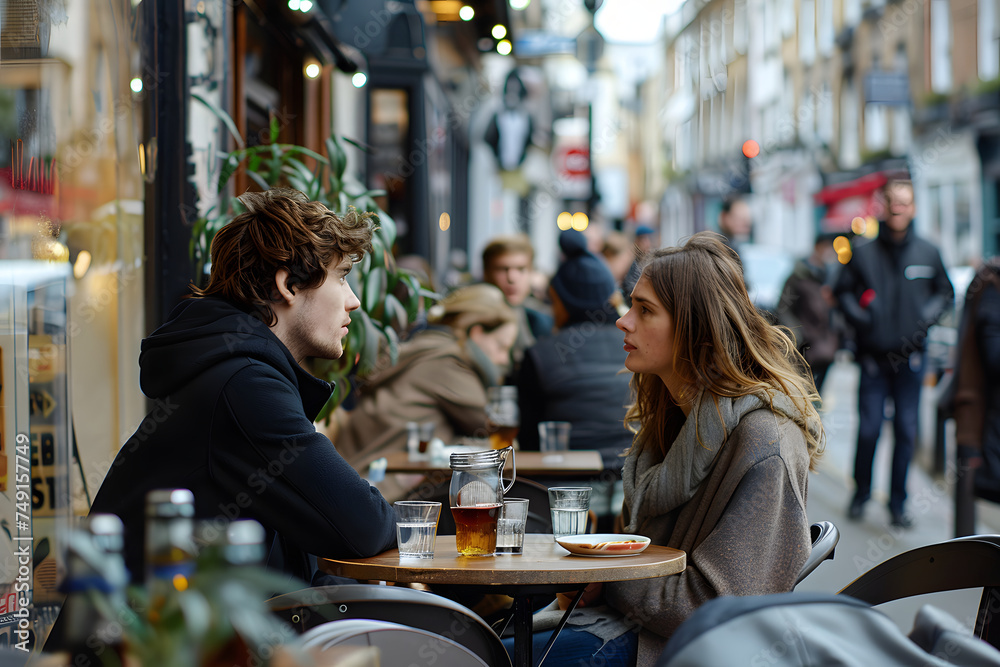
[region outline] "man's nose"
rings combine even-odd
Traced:
[[[353,289],[347,284],[348,296],[345,303],[345,307],[348,312],[354,311],[360,307],[360,301],[353,291]]]

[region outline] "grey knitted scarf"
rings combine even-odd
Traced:
[[[628,505],[629,524],[624,529],[630,533],[638,533],[646,519],[666,515],[684,504],[693,497],[702,481],[708,476],[724,443],[745,414],[761,408],[770,408],[769,401],[775,412],[795,419],[801,412],[787,395],[775,391],[770,401],[766,394],[745,395],[737,398],[717,397],[702,391],[698,397],[680,432],[662,461],[656,462],[660,455],[649,440],[627,455],[622,472],[625,498]],[[644,471],[637,476],[637,470]]]

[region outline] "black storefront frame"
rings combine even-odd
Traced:
[[[188,178],[187,108],[189,101],[186,61],[186,21],[183,3],[170,0],[148,0],[140,5],[142,41],[145,46],[141,54],[142,70],[147,76],[146,88],[150,92],[143,110],[143,146],[150,147],[155,140],[154,164],[147,163],[147,171],[152,168],[152,178],[147,178],[145,190],[144,225],[145,260],[144,264],[145,320],[147,335],[166,320],[169,313],[189,290],[193,267],[189,249],[191,226],[195,219],[194,192]]]

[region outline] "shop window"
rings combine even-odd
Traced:
[[[35,631],[43,636],[52,617],[41,610],[62,600],[57,588],[62,553],[57,526],[65,527],[71,515],[84,513],[125,437],[133,431],[146,410],[134,369],[144,331],[143,294],[144,170],[151,148],[142,143],[142,108],[160,82],[139,67],[138,9],[131,0],[63,3],[10,0],[0,3],[0,279],[0,521],[14,532],[0,531],[0,561],[10,559],[11,538],[21,532],[13,511],[15,466],[21,462],[14,446],[23,437],[30,443],[32,520],[30,530],[36,549],[32,586]],[[0,644],[13,642],[9,627],[0,618]],[[74,457],[72,433],[80,456]]]
[[[369,141],[373,148],[368,164],[369,188],[385,190],[387,196],[378,204],[396,220],[401,238],[406,235],[409,223],[407,212],[409,208],[407,185],[414,171],[414,164],[409,160],[410,128],[409,93],[404,89],[373,89],[371,93],[371,124]]]

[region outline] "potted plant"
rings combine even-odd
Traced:
[[[395,363],[398,353],[399,335],[415,321],[423,301],[436,299],[438,295],[424,288],[415,274],[396,265],[392,252],[397,233],[395,222],[374,200],[385,192],[367,189],[347,172],[347,156],[339,140],[331,135],[325,142],[326,156],[301,146],[277,143],[279,127],[276,117],[270,120],[270,143],[247,147],[233,121],[226,113],[196,94],[195,99],[209,108],[225,124],[237,147],[222,156],[222,165],[215,184],[218,201],[193,226],[190,250],[196,269],[195,282],[199,284],[205,279],[212,239],[221,227],[243,210],[239,201],[231,192],[230,181],[241,167],[261,190],[279,186],[298,189],[314,200],[321,202],[336,213],[346,212],[349,207],[373,213],[378,218],[378,227],[372,239],[372,252],[366,255],[349,279],[361,302],[344,341],[344,354],[338,360],[313,360],[313,373],[337,385],[337,390],[317,419],[325,419],[348,395],[352,378],[363,378],[375,370],[381,357]],[[314,168],[306,166],[309,159],[316,163]],[[360,148],[354,141],[343,139]]]

